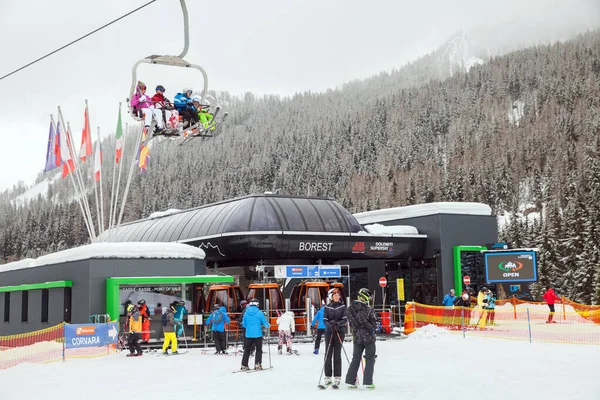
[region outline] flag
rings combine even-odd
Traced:
[[[101,175],[102,154],[101,145],[99,141],[97,141],[96,146],[94,157],[94,174],[95,180],[96,182],[100,181]]]
[[[60,166],[60,156],[58,140],[53,121],[51,121],[50,124],[48,142],[47,149],[46,164],[44,169],[44,173],[50,171]]]
[[[146,172],[150,155],[150,149],[147,142],[147,128],[143,128],[142,139],[138,155],[139,169],[140,167],[141,172]]]
[[[61,127],[59,122],[57,126],[57,130],[59,137],[60,143],[61,165],[63,166],[62,177],[66,177],[68,174],[74,170],[74,163],[71,156],[70,147],[71,143],[70,132],[67,130],[63,133],[60,131]]]
[[[88,107],[86,106],[84,113],[84,127],[82,131],[82,135],[81,146],[79,156],[82,161],[85,161],[88,156],[92,155],[92,142],[90,128],[89,124]]]
[[[121,111],[119,108],[118,122],[115,136],[116,138],[116,146],[115,163],[118,164],[122,156],[123,141],[122,136],[123,138],[122,123],[121,115]]]

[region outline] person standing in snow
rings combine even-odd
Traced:
[[[496,297],[494,293],[490,290],[488,290],[487,297],[488,301],[487,303],[487,307],[488,311],[486,319],[486,324],[489,325],[495,326],[496,325],[495,320],[495,305]]]
[[[164,341],[162,349],[163,354],[166,355],[168,354],[168,349],[170,343],[171,345],[171,350],[172,354],[178,354],[177,347],[177,338],[175,332],[175,327],[176,323],[174,317],[174,313],[176,309],[177,302],[172,302],[165,312],[161,317],[161,320],[163,328]]]
[[[478,294],[477,301],[478,309],[480,314],[478,322],[479,322],[479,326],[482,330],[485,327],[487,315],[487,311],[488,295],[487,297],[488,288],[484,286],[481,289]]]
[[[184,330],[183,321],[184,317],[188,314],[187,310],[185,306],[185,302],[186,301],[182,300],[177,303],[177,305],[175,314],[174,316],[176,324],[177,322],[177,327],[176,332],[178,337],[183,336],[184,334]]]
[[[454,302],[456,298],[455,291],[454,289],[451,289],[449,293],[445,295],[442,301],[442,306],[451,307],[454,305]]]
[[[554,306],[556,301],[560,301],[562,299],[556,295],[552,286],[549,286],[546,292],[544,293],[543,298],[544,300],[547,304],[550,310],[550,312],[547,320],[546,323],[556,323],[556,321],[553,321],[553,317],[555,312],[555,308]]]
[[[213,313],[209,317],[206,322],[206,325],[212,324],[211,327],[215,344],[215,354],[227,354],[226,349],[226,339],[225,324],[230,324],[230,319],[228,315],[225,307],[215,304]]]
[[[137,302],[140,314],[142,318],[142,331],[141,333],[142,341],[146,344],[150,341],[150,311],[144,299],[142,299]]]
[[[262,340],[263,336],[262,329],[263,325],[266,329],[270,329],[270,325],[267,321],[265,316],[262,311],[258,308],[259,304],[258,299],[251,299],[248,304],[242,320],[242,325],[246,330],[246,345],[242,359],[242,363],[241,370],[249,370],[248,364],[250,353],[254,348],[256,349],[255,358],[255,370],[259,370],[263,369],[262,364]]]
[[[128,324],[129,328],[128,346],[130,353],[126,357],[142,356],[143,352],[139,342],[141,338],[142,324],[142,318],[138,309],[132,304],[127,305],[127,314],[129,322]]]
[[[322,335],[325,331],[325,325],[323,320],[324,314],[324,306],[323,304],[315,315],[312,326],[316,329],[315,341],[313,354],[317,355],[319,352],[320,344]]]
[[[341,300],[341,294],[338,288],[334,288],[329,290],[328,294],[329,304],[325,306],[323,321],[326,327],[325,332],[325,344],[326,348],[324,373],[325,371],[325,387],[332,384],[339,386],[341,381],[342,365],[341,354],[347,321],[346,312],[346,306]],[[335,378],[332,383],[332,373]]]
[[[282,347],[285,342],[287,351],[288,354],[292,354],[292,339],[295,332],[295,322],[294,313],[291,311],[287,311],[277,319],[276,323],[278,324],[278,354],[282,354]]]
[[[377,319],[374,310],[368,306],[372,298],[371,292],[366,288],[361,288],[358,293],[357,298],[349,308],[346,313],[349,323],[353,333],[353,356],[345,378],[345,383],[349,385],[349,388],[357,388],[356,380],[363,353],[364,351],[366,363],[363,374],[363,384],[370,389],[376,388],[373,383],[374,366],[376,355],[376,341],[375,330],[377,326]]]

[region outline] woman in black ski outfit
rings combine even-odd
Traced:
[[[329,304],[324,306],[325,307],[323,320],[326,326],[325,333],[325,346],[326,350],[325,359],[325,386],[332,385],[332,372],[334,377],[333,385],[338,387],[341,381],[342,367],[341,351],[347,323],[346,310],[346,306],[343,302],[339,289],[333,288],[328,293]]]

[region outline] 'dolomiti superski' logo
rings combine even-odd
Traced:
[[[503,262],[498,264],[498,268],[506,272],[514,272],[519,270],[523,268],[523,264],[521,262],[515,261],[509,261],[507,262]]]

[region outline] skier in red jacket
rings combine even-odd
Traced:
[[[555,308],[554,307],[555,301],[559,301],[562,299],[561,298],[557,296],[552,287],[549,287],[543,296],[543,298],[546,302],[550,310],[550,312],[548,318],[547,323],[556,323],[556,321],[553,321],[553,316],[555,312]]]

